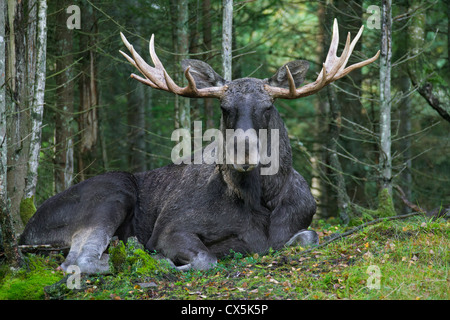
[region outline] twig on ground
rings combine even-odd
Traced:
[[[350,235],[362,229],[367,226],[375,224],[386,221],[396,220],[409,218],[410,217],[415,216],[420,214],[420,212],[415,212],[407,214],[389,217],[385,217],[377,219],[367,222],[352,229],[348,231],[338,235],[322,243],[317,246],[312,247],[306,250],[301,252],[300,255],[304,255],[309,253],[312,251],[325,246],[337,240],[341,239]]]

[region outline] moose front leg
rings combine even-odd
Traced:
[[[175,264],[176,268],[183,271],[191,269],[202,270],[206,270],[214,267],[217,263],[217,259],[215,255],[211,253],[208,249],[198,237],[197,235],[191,233],[179,232],[175,232],[173,233],[167,233],[163,236],[160,237],[156,246],[151,246],[151,239],[147,247],[154,248],[161,253],[168,259]]]
[[[271,216],[271,222],[269,230],[269,246],[276,249],[286,246],[295,245],[297,244],[302,246],[319,245],[319,238],[317,234],[314,230],[307,230],[311,222],[312,214],[310,219],[305,212],[299,212],[297,207],[293,206],[280,206],[274,210]]]
[[[286,242],[285,246],[298,245],[304,247],[308,246],[317,245],[319,244],[319,238],[317,233],[313,230],[302,230],[298,232]]]
[[[319,244],[319,238],[316,232],[312,230],[303,229],[293,234],[292,226],[286,225],[279,225],[277,226],[271,225],[270,231],[269,241],[269,245],[274,248],[278,249],[284,246],[299,245],[303,247],[311,246]]]

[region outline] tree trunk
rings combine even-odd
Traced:
[[[203,34],[204,50],[208,52],[212,50],[212,37],[211,8],[211,4],[210,0],[204,0],[202,9],[203,23]],[[206,125],[207,129],[215,127],[214,120],[214,105],[212,97],[204,99],[204,111],[206,119]],[[210,56],[210,53],[206,53],[203,57],[203,61],[207,61]]]
[[[96,18],[92,7],[87,6],[83,16],[82,29],[83,33],[80,40],[81,48],[88,48],[82,53],[83,57],[81,64],[82,72],[79,82],[80,100],[80,106],[78,122],[79,139],[78,170],[81,181],[96,173],[92,166],[96,160],[96,154],[98,135],[98,94],[95,44],[96,46],[96,35],[98,31]]]
[[[30,151],[28,163],[28,170],[26,182],[24,198],[29,199],[33,198],[35,193],[38,175],[38,170],[41,142],[41,131],[44,103],[46,72],[46,58],[47,36],[47,5],[46,0],[38,0],[37,28],[36,45],[36,69],[35,74],[33,96],[31,108],[31,121],[32,123],[31,132]],[[29,50],[34,48],[28,48]]]
[[[223,0],[223,13],[222,36],[222,49],[223,71],[223,75],[225,79],[231,81],[232,79],[232,42],[233,8],[233,0]]]
[[[314,99],[315,121],[313,128],[314,132],[315,141],[313,145],[314,154],[310,159],[312,169],[311,192],[318,203],[316,215],[321,218],[327,218],[330,214],[330,203],[329,198],[330,192],[327,192],[327,185],[323,176],[327,170],[325,165],[327,156],[327,153],[323,147],[328,140],[326,136],[328,124],[327,114],[329,109],[329,102],[324,93],[327,92],[319,92]],[[319,32],[316,38],[318,45],[315,52],[317,57],[317,62],[319,65],[325,60],[327,47],[331,38],[328,35],[326,29],[328,25],[332,21],[326,11],[326,6],[319,2],[317,14],[319,21]]]
[[[392,25],[391,8],[391,0],[382,0],[382,25],[381,46],[380,69],[380,146],[380,157],[379,159],[380,167],[381,189],[387,189],[392,196],[392,183],[391,179],[392,175],[391,142],[391,70],[392,41],[391,30]]]
[[[6,55],[6,15],[7,9],[5,1],[1,1],[0,4],[0,210],[2,210],[2,215],[0,218],[2,221],[7,219],[9,224],[12,224],[11,218],[8,210],[8,214],[5,219],[4,214],[5,216],[4,210],[6,210],[7,196],[6,192],[7,188],[7,175],[6,171],[7,165],[7,155],[6,132]],[[1,230],[4,224],[0,224],[0,252],[2,249],[2,234]]]
[[[402,155],[402,161],[405,167],[401,174],[401,184],[405,193],[405,196],[409,199],[411,199],[411,194],[412,180],[411,169],[412,165],[411,156],[411,139],[409,136],[411,132],[411,99],[409,95],[410,87],[410,81],[409,77],[406,72],[400,77],[400,88],[404,96],[401,101],[399,106],[400,110],[400,117],[399,132],[402,138],[400,143],[403,154]],[[403,213],[405,214],[409,212],[406,207],[403,207],[404,209]]]
[[[72,185],[74,168],[73,149],[73,131],[72,127],[74,108],[73,100],[74,98],[74,83],[72,79],[73,73],[73,31],[67,28],[66,23],[67,15],[65,10],[61,10],[57,15],[56,34],[56,69],[58,73],[56,77],[56,107],[57,111],[55,114],[55,143],[54,170],[55,192],[58,193],[66,189]],[[62,2],[62,8],[67,8],[71,2],[67,0]]]
[[[343,89],[336,92],[339,103],[341,107],[342,117],[365,127],[369,127],[368,119],[365,115],[361,100],[362,81],[363,81],[362,69],[358,68],[339,81],[336,85]],[[366,23],[363,20],[363,8],[360,1],[350,0],[345,1],[335,1],[335,4],[340,11],[347,14],[340,14],[338,19],[340,24],[339,30],[342,48],[343,48],[348,32],[351,32],[352,39],[356,34],[361,26]],[[341,139],[341,145],[351,154],[358,159],[363,159],[368,145],[355,140],[359,137],[359,133],[356,128],[350,128],[342,127],[342,135],[356,139]],[[366,203],[365,185],[354,181],[356,179],[347,179],[347,184],[348,194],[351,194],[355,202]],[[351,160],[343,159],[342,164],[345,172],[359,179],[363,179],[366,173],[362,166],[357,164]],[[359,62],[358,54],[355,52],[361,52],[363,38],[356,43],[353,54],[348,61],[348,65]]]
[[[6,166],[6,160],[7,156],[6,149],[6,83],[6,20],[6,4],[3,0],[0,3],[0,163],[4,169]],[[6,181],[6,176],[0,176],[0,181]]]
[[[175,68],[177,68],[175,75],[175,81],[184,87],[185,80],[182,72],[180,72],[180,61],[188,57],[189,49],[189,40],[188,25],[189,13],[188,0],[172,0],[171,3],[172,11],[171,9],[173,26],[173,39],[175,58]],[[190,128],[190,100],[185,98],[180,99],[177,94],[175,97],[175,128]]]
[[[398,89],[401,91],[403,95],[399,103],[399,133],[401,137],[399,144],[402,154],[402,162],[405,166],[402,170],[399,183],[404,191],[405,195],[408,199],[411,199],[411,193],[412,181],[411,168],[412,164],[411,157],[411,139],[410,135],[411,131],[411,121],[410,117],[411,109],[411,98],[410,93],[411,87],[411,83],[407,68],[407,64],[403,64],[400,72],[398,84]],[[396,60],[408,54],[409,47],[409,42],[408,37],[399,37],[397,49],[395,51],[393,59]],[[407,206],[402,206],[402,213],[406,214],[410,211]],[[408,11],[406,4],[404,6],[400,6],[401,10]]]
[[[8,19],[9,29],[6,60],[7,60],[6,86],[10,93],[8,96],[7,107],[7,138],[6,142],[8,150],[7,169],[7,193],[11,203],[10,209],[15,231],[19,233],[22,231],[24,226],[20,216],[20,206],[24,193],[26,182],[28,167],[30,140],[30,106],[31,98],[29,94],[32,84],[28,82],[27,74],[33,70],[26,71],[28,67],[26,46],[27,32],[24,10],[25,3],[22,1],[8,0]]]
[[[128,144],[128,170],[132,172],[141,172],[147,170],[145,153],[146,149],[145,138],[145,96],[144,91],[146,88],[141,85],[136,86],[134,82],[128,81],[129,87],[127,93],[127,116],[128,132],[127,136]],[[135,44],[135,50],[139,52],[140,50],[140,46]]]
[[[352,209],[352,205],[347,193],[347,189],[341,165],[336,150],[337,146],[337,142],[339,139],[341,127],[341,110],[339,102],[336,95],[335,90],[332,86],[328,86],[327,89],[330,108],[330,126],[327,146],[329,150],[329,162],[332,169],[330,176],[333,183],[333,186],[337,195],[337,202],[339,218],[342,224],[347,225],[354,217]]]
[[[449,70],[448,75],[450,75],[450,1],[447,1],[447,48],[448,72]]]
[[[17,268],[21,266],[23,262],[17,243],[12,216],[11,215],[9,203],[7,195],[7,149],[6,128],[7,124],[6,119],[7,112],[6,103],[6,36],[5,28],[7,19],[6,14],[7,10],[5,1],[1,1],[0,4],[0,243],[2,245],[8,264],[12,267]]]

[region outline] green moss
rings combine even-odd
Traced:
[[[389,192],[388,189],[382,189],[378,197],[379,202],[377,212],[377,216],[380,217],[384,217],[395,216],[396,214],[393,202],[392,197]]]
[[[351,226],[357,225],[365,222],[374,220],[380,218],[394,216],[396,215],[396,213],[393,202],[392,197],[389,193],[388,189],[385,188],[380,191],[378,197],[378,207],[376,210],[368,209],[362,207],[356,206],[355,207],[361,214],[360,218],[352,220],[349,224]]]
[[[158,266],[157,261],[146,252],[141,249],[137,249],[132,252],[132,254],[127,257],[127,262],[130,267],[130,272],[135,273],[139,275],[147,275],[159,270]]]
[[[20,216],[21,218],[23,223],[26,224],[36,211],[36,208],[34,204],[34,196],[30,197],[32,198],[21,199],[23,200],[20,203]]]
[[[114,273],[121,272],[125,270],[126,264],[125,266],[127,256],[126,249],[124,243],[120,240],[116,245],[112,245],[110,246],[108,251],[109,255],[109,260],[110,270]]]
[[[39,256],[29,255],[25,257],[26,262],[26,266],[14,272],[10,272],[6,274],[0,286],[0,300],[31,300],[42,299],[45,297],[43,288],[58,281],[63,277],[62,272],[55,271],[56,264],[51,263],[48,258]]]
[[[146,252],[141,244],[135,238],[129,238],[126,245],[121,241],[119,241],[114,245],[110,246],[109,251],[109,258],[111,270],[114,273],[123,272],[128,274],[145,275],[158,273],[165,270],[165,266],[153,258],[150,254]]]

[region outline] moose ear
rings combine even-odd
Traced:
[[[221,86],[225,85],[226,81],[220,75],[216,73],[210,65],[202,61],[194,59],[185,59],[180,62],[184,71],[190,66],[189,72],[193,77],[195,81],[196,85],[198,89]]]
[[[269,85],[271,86],[283,88],[289,88],[289,83],[287,75],[286,66],[288,66],[290,72],[294,80],[297,89],[303,82],[305,78],[307,72],[309,68],[309,62],[304,60],[296,60],[287,63],[280,68],[268,81]]]

